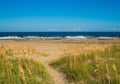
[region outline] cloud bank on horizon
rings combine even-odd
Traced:
[[[120,0],[0,0],[0,32],[18,31],[61,31],[120,31],[120,4]]]

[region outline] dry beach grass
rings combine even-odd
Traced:
[[[24,84],[67,84],[71,83],[76,84],[120,84],[120,71],[119,73],[120,68],[119,64],[120,64],[119,60],[120,58],[120,47],[119,49],[120,44],[120,40],[91,40],[86,41],[76,40],[30,40],[23,41],[13,40],[0,40],[0,69],[0,84],[17,84],[15,83]],[[7,74],[4,73],[8,72],[7,73]]]

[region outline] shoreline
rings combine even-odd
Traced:
[[[116,39],[112,40],[0,40],[0,44],[2,42],[24,42],[22,43],[27,42],[34,42],[47,43],[55,43],[55,44],[59,43],[72,44],[83,44],[87,42],[92,44],[97,43],[104,44],[102,43],[108,44],[106,43],[116,44],[120,44],[120,39]]]
[[[4,37],[0,37],[0,40],[116,40],[120,39],[120,37],[116,37],[104,36],[98,36],[100,37],[94,36],[66,36],[62,37],[58,36],[44,37],[38,36],[27,36],[23,37],[13,36],[6,36]]]

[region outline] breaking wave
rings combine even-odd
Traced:
[[[22,37],[14,36],[3,36],[5,37],[0,37],[0,40],[91,40],[89,39],[98,40],[109,40],[116,39],[120,39],[119,37],[102,37],[88,36],[63,36],[65,37],[55,36],[48,37],[38,36],[26,36]]]

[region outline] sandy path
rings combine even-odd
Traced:
[[[68,84],[66,80],[64,79],[64,75],[61,73],[52,68],[47,61],[48,59],[48,57],[40,57],[40,59],[47,69],[51,76],[53,80],[54,84]],[[50,57],[49,56],[49,58],[50,58]],[[51,56],[51,58],[52,58],[52,57]]]
[[[46,56],[40,56],[40,61],[45,65],[53,80],[54,84],[68,84],[66,80],[64,75],[60,72],[59,72],[49,65],[50,62],[51,64],[51,60],[52,61],[60,57],[61,57],[62,52],[58,49],[61,49],[59,48],[63,46],[62,44],[61,46],[57,44],[58,45],[54,44],[46,44],[42,43],[44,44],[40,44],[40,46],[36,46],[36,49],[40,51],[40,52],[44,52],[49,53],[49,56],[45,57]],[[42,49],[41,47],[42,45]]]

